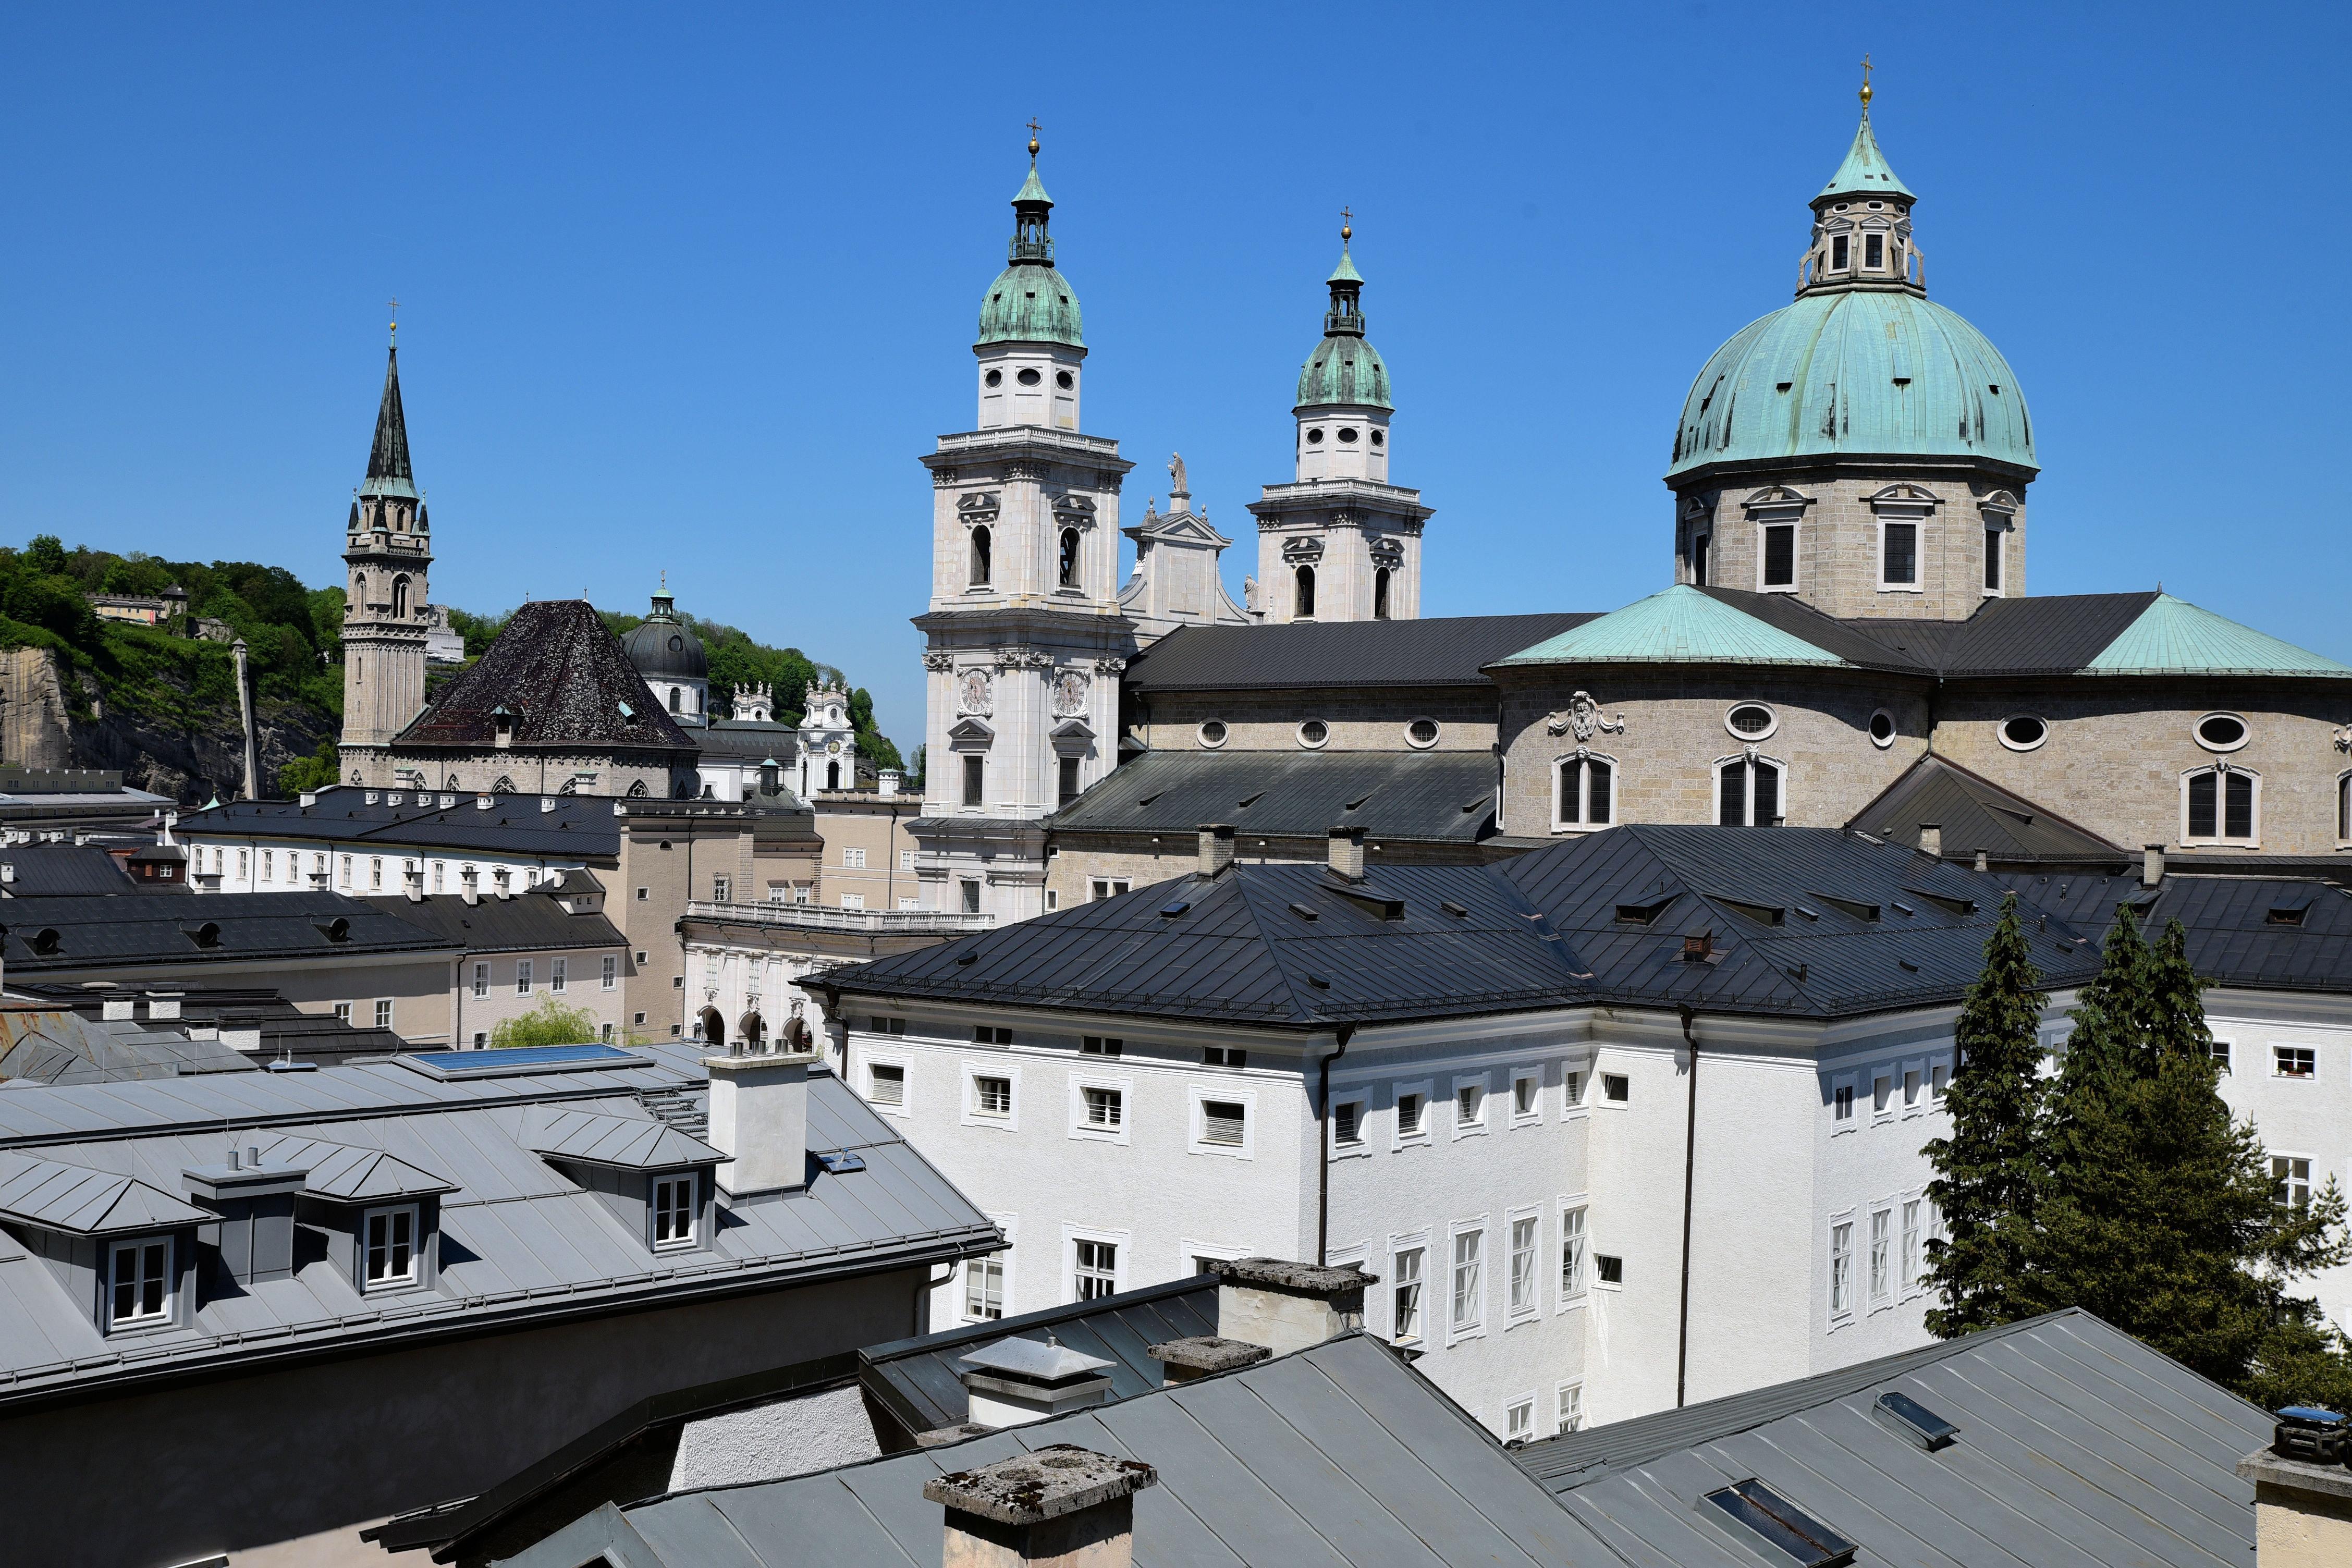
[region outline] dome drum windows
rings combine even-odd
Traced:
[[[2021,752],[2036,750],[2044,744],[2049,735],[2049,725],[2042,718],[2030,714],[2013,714],[2000,721],[1997,731],[2000,743],[2009,750]]]
[[[1565,832],[1606,827],[1615,820],[1614,804],[1617,771],[1615,759],[1581,749],[1559,760],[1554,772],[1554,832]]]
[[[1222,748],[1229,739],[1229,729],[1224,721],[1218,720],[1208,720],[1201,722],[1196,728],[1196,739],[1201,747],[1213,750]]]
[[[2251,738],[2250,727],[2242,716],[2225,711],[2205,714],[2193,727],[2194,739],[2202,749],[2216,752],[2234,752],[2243,747]]]
[[[1766,704],[1744,701],[1727,710],[1724,722],[1727,731],[1743,742],[1759,741],[1772,735],[1777,731],[1778,716],[1774,710]]]
[[[1304,749],[1319,750],[1327,744],[1329,738],[1329,729],[1327,722],[1318,719],[1310,719],[1300,723],[1297,728],[1296,736],[1298,744]]]
[[[1757,530],[1758,590],[1764,592],[1795,592],[1798,584],[1799,532],[1805,510],[1815,500],[1784,486],[1772,486],[1748,496],[1742,504],[1748,518]]]
[[[1983,527],[1984,542],[1982,591],[1988,597],[2004,595],[2007,590],[2006,552],[2008,536],[2015,531],[2018,502],[2008,491],[1995,491],[1979,502]]]
[[[1309,445],[1320,445],[1325,437],[1325,432],[1320,426],[1307,428],[1306,438]]]
[[[2181,775],[2181,843],[2185,846],[2203,844],[2258,847],[2261,798],[2261,775],[2225,763],[2188,771]]]
[[[1874,712],[1868,721],[1867,732],[1873,745],[1883,751],[1892,745],[1898,732],[1895,719],[1888,710],[1882,709]]]
[[[1015,379],[1020,385],[1025,387],[1034,387],[1039,385],[1042,380],[1041,373],[1033,367],[1024,367],[1017,372]]]
[[[1887,486],[1868,499],[1880,529],[1878,587],[1881,592],[1923,592],[1923,559],[1927,544],[1927,526],[1941,500],[1933,492],[1914,484],[1901,483]]]
[[[1003,383],[1003,371],[992,368],[984,374],[984,385],[992,388],[1000,387]]]
[[[1417,750],[1425,750],[1434,746],[1441,737],[1442,727],[1433,718],[1419,717],[1409,722],[1404,728],[1404,736],[1407,745]]]

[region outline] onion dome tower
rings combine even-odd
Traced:
[[[1967,619],[1987,597],[2024,593],[2024,489],[2039,471],[2025,398],[2005,358],[1974,325],[1927,297],[1924,256],[1912,226],[1916,195],[1892,171],[1874,133],[1866,74],[1860,126],[1838,170],[1811,203],[1813,217],[1792,303],[1750,324],[1716,352],[1693,384],[1676,428],[1666,481],[1676,496],[1676,581],[1798,596],[1835,616]]]
[[[1056,268],[1049,225],[1053,202],[1042,184],[1036,167],[1038,142],[1032,133],[1028,175],[1013,200],[1016,224],[1008,248],[1008,263],[984,296],[974,349],[980,380],[978,428],[1032,425],[1063,430],[1078,429],[1081,370],[1086,356],[1080,307],[1066,277]]]

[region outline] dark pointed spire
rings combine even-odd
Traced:
[[[366,475],[360,493],[364,497],[416,497],[415,487],[397,371],[396,343],[388,352],[388,365]]]

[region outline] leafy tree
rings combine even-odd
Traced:
[[[2047,1001],[2013,892],[2003,902],[1999,921],[1986,945],[1984,969],[1967,994],[1954,1034],[1959,1061],[1948,1091],[1952,1135],[1931,1142],[1925,1151],[1937,1173],[1926,1192],[1942,1215],[1947,1236],[1928,1240],[1927,1280],[1942,1300],[1926,1317],[1929,1331],[1947,1338],[2031,1315],[2014,1300],[2032,1244],[2039,1170],[2040,1121],[2045,1092],[2039,1029]]]
[[[52,533],[33,536],[24,553],[25,563],[33,572],[42,574],[65,574],[68,571],[68,558],[60,539]]]
[[[593,1013],[584,1008],[570,1007],[557,1001],[552,993],[543,993],[532,1010],[499,1023],[492,1030],[488,1045],[493,1048],[551,1045],[591,1043],[598,1037],[599,1025]]]
[[[278,773],[278,784],[281,796],[290,797],[335,784],[340,777],[338,749],[334,742],[321,742],[314,755],[296,759],[281,766]]]

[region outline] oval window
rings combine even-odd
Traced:
[[[1416,748],[1424,749],[1435,744],[1441,734],[1440,725],[1433,719],[1419,718],[1409,723],[1406,729],[1406,738],[1409,744]]]
[[[1352,444],[1359,439],[1359,432],[1353,427],[1342,427],[1339,432],[1339,439],[1343,443]]]
[[[1223,746],[1228,736],[1227,725],[1223,721],[1212,720],[1201,722],[1196,732],[1199,743],[1205,748],[1213,749]]]
[[[2199,744],[2211,751],[2231,751],[2242,746],[2249,738],[2249,729],[2244,721],[2234,714],[2214,713],[2200,719],[2194,729]]]
[[[985,384],[991,387],[996,387],[1001,385],[1003,381],[1003,374],[1001,370],[992,369],[985,375]]]
[[[1874,713],[1869,721],[1868,731],[1872,743],[1883,749],[1891,745],[1895,736],[1896,727],[1892,715],[1884,709]]]
[[[1320,444],[1324,438],[1324,431],[1319,427],[1309,428],[1307,434],[1307,439],[1309,444]]]
[[[1297,733],[1298,742],[1302,746],[1311,749],[1319,748],[1327,742],[1328,736],[1328,730],[1326,722],[1319,720],[1310,720],[1299,724]]]
[[[673,634],[668,639],[667,646],[670,651],[675,652],[682,651],[684,645],[682,636]]]
[[[1022,386],[1034,386],[1040,384],[1042,378],[1041,374],[1034,368],[1024,368],[1017,373],[1016,379]]]
[[[1385,447],[1385,436],[1384,431],[1375,428],[1370,433],[1370,444],[1375,447]]]
[[[1730,732],[1744,739],[1758,740],[1770,735],[1777,727],[1777,718],[1772,709],[1760,703],[1744,703],[1734,706],[1727,714],[1726,724]]]
[[[2043,743],[2047,737],[2047,726],[2044,721],[2031,715],[2016,715],[2004,720],[1999,731],[2003,744],[2011,749],[2021,751],[2033,749]]]
[[[1064,390],[1071,389],[1074,385],[1074,379],[1070,372],[1065,371],[1056,373],[1055,381],[1057,387]]]

